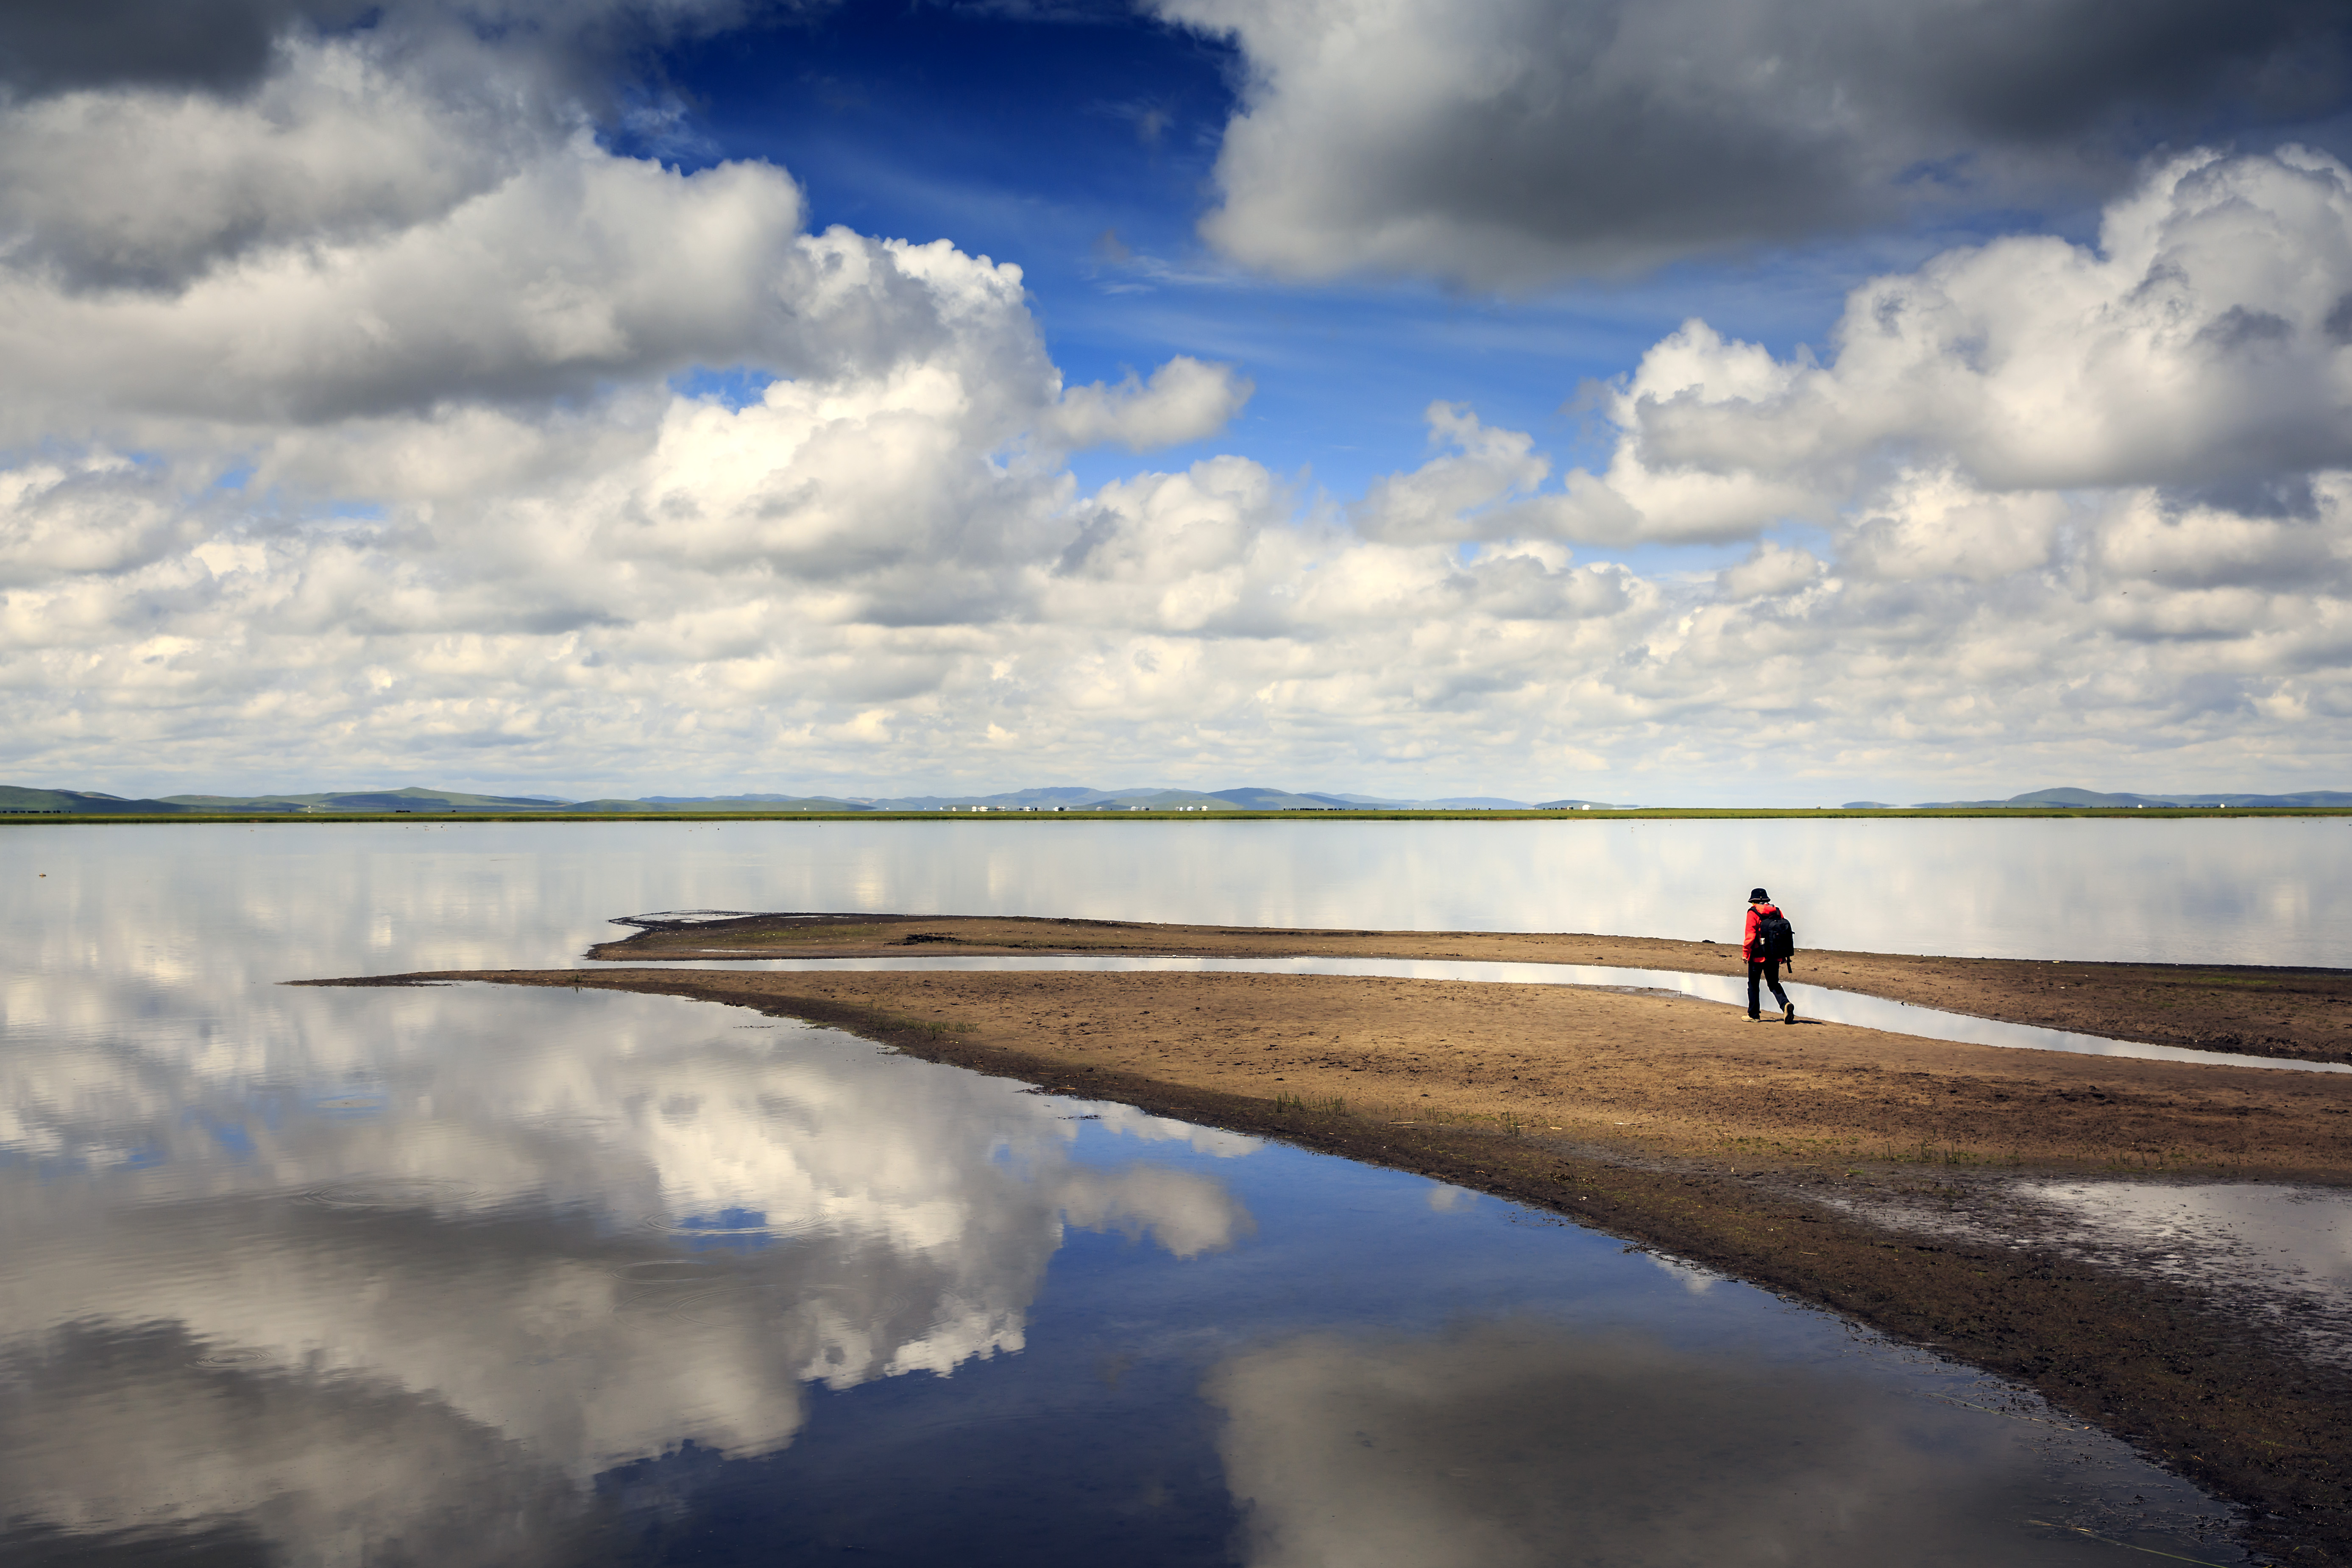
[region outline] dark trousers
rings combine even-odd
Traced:
[[[1780,960],[1748,961],[1748,1015],[1752,1018],[1759,1016],[1759,977],[1769,987],[1780,1007],[1785,1010],[1790,1005],[1780,978]]]

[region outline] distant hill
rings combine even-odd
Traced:
[[[787,812],[833,813],[858,813],[877,809],[870,805],[829,797],[804,797],[771,795],[717,797],[649,797],[643,799],[614,798],[564,803],[557,809],[567,814],[742,811],[761,814]]]
[[[192,811],[247,813],[269,810],[382,813],[432,811],[484,811],[505,812],[560,809],[565,803],[556,797],[484,795],[411,786],[394,790],[237,797],[193,795],[163,797],[168,804]]]
[[[103,793],[0,786],[0,815],[413,814],[532,813],[595,815],[677,813],[777,813],[1171,811],[1240,812],[1377,809],[1525,810],[1527,803],[1500,797],[1455,797],[1413,800],[1251,786],[1210,792],[1145,785],[1108,790],[1082,786],[1046,786],[986,795],[939,795],[897,797],[828,797],[762,793],[714,796],[614,797],[578,801],[546,795],[493,795],[416,786],[391,789],[243,795],[185,794],[152,800],[128,800]],[[1559,802],[1560,807],[1599,803]]]
[[[1252,785],[1209,791],[1146,786],[1108,789],[1065,785],[987,794],[868,797],[813,796],[764,793],[709,796],[658,795],[571,800],[556,796],[487,795],[425,787],[247,795],[188,794],[135,800],[100,792],[0,785],[0,816],[38,815],[462,814],[644,815],[670,813],[848,814],[924,812],[1333,812],[1357,810],[1628,810],[1624,805],[1570,797],[1530,804],[1505,797],[1466,796],[1408,799]],[[2352,791],[2311,791],[2288,794],[2133,794],[2054,786],[2005,798],[1927,802],[1907,808],[1876,801],[1846,801],[1843,810],[2070,807],[2124,809],[2136,807],[2352,808]]]
[[[1339,795],[1295,793],[1265,787],[1247,787],[1209,792],[1213,798],[1229,803],[1234,808],[1255,811],[1311,810],[1325,811],[1358,809],[1359,803]]]
[[[68,790],[47,790],[0,785],[0,815],[174,815],[189,809],[165,801],[147,799],[127,799],[105,794]]]
[[[1296,792],[1259,785],[1208,792],[1150,786],[1103,789],[1076,786],[1049,786],[984,795],[936,795],[825,800],[764,795],[710,797],[649,796],[641,802],[582,803],[566,809],[673,809],[703,811],[738,809],[778,810],[1061,812],[1082,811],[1324,811],[1362,809],[1530,809],[1526,802],[1497,797],[1452,797],[1415,800],[1327,792]]]
[[[2352,807],[2352,792],[2315,791],[2284,795],[2249,794],[2159,795],[2102,793],[2070,787],[2042,789],[2005,799],[1919,803],[1919,808],[2069,806],[2118,808],[2148,807],[2307,808]],[[1856,808],[1872,803],[1856,803]]]

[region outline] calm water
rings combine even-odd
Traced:
[[[2095,1536],[2233,1563],[2218,1509],[2028,1398],[1820,1315],[1556,1221],[1438,1184],[898,1058],[852,1037],[675,1000],[467,986],[378,992],[284,989],[278,979],[361,971],[569,962],[612,914],[679,906],[939,909],[1381,925],[1643,928],[1644,910],[1702,913],[1631,891],[1639,855],[1556,828],[1379,826],[920,824],[906,828],[545,826],[10,829],[0,836],[8,959],[0,1051],[0,1561],[352,1563],[735,1563],[1414,1564],[2121,1563],[2147,1559]],[[2241,903],[2279,911],[2291,868],[2323,915],[2339,878],[2267,824],[2123,825],[2140,833],[2253,826]],[[1720,836],[1666,855],[1655,876],[1712,855],[1737,899],[1759,874]],[[2232,855],[2203,838],[2173,858],[2219,879]],[[2020,876],[2042,876],[2042,839],[2024,835]]]
[[[401,968],[567,963],[617,914],[695,907],[1006,914],[1378,929],[1559,931],[1736,939],[1749,887],[1765,883],[1791,914],[1806,947],[1958,955],[2344,966],[2352,956],[2352,821],[2319,819],[1301,823],[940,822],[937,823],[278,825],[268,826],[0,827],[0,873],[13,895],[5,918],[55,934],[72,963],[94,944],[176,944],[203,928],[304,973],[355,958]]]

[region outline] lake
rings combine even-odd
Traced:
[[[2151,1549],[2237,1563],[2224,1510],[2012,1388],[1805,1309],[1546,1215],[1428,1181],[906,1058],[845,1035],[668,998],[462,986],[389,991],[285,989],[279,980],[364,972],[568,963],[619,914],[679,908],[901,910],[1360,926],[1574,930],[1721,937],[1760,878],[1820,945],[2242,961],[2323,962],[2346,911],[2336,824],[2310,823],[1091,824],[1086,823],[13,827],[0,835],[8,948],[0,1112],[0,1562],[578,1563],[787,1562],[1370,1564],[2123,1563]]]
[[[2000,957],[2340,966],[2352,951],[2352,820],[2320,818],[2189,820],[2028,819],[1241,822],[963,821],[930,823],[514,824],[6,826],[0,866],[50,874],[42,906],[12,908],[48,932],[64,921],[91,941],[153,942],[198,918],[297,966],[352,961],[404,968],[568,963],[618,914],[686,908],[1026,915],[1360,929],[1579,931],[1624,935],[1736,939],[1750,886],[1769,886],[1811,948]]]

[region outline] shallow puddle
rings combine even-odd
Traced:
[[[2052,1219],[2054,1243],[2074,1253],[2184,1279],[2302,1342],[2306,1354],[2352,1365],[2352,1194],[2338,1189],[2275,1184],[2045,1181],[2016,1184],[2017,1193]]]
[[[1509,962],[1312,957],[1248,959],[1181,956],[926,956],[899,958],[772,959],[759,950],[742,950],[742,958],[725,966],[793,971],[839,970],[1218,973],[1319,975],[1559,985],[1669,992],[1744,1008],[1747,992],[1744,978],[1641,968]],[[2188,1063],[2327,1073],[2352,1073],[2352,1065],[2297,1061],[2116,1040],[2075,1033],[1991,1020],[1790,981],[1785,986],[1801,1017],[1928,1038],[1990,1046]],[[698,955],[702,961],[725,958],[728,950],[713,948]],[[665,967],[717,967],[704,963],[683,963]]]

